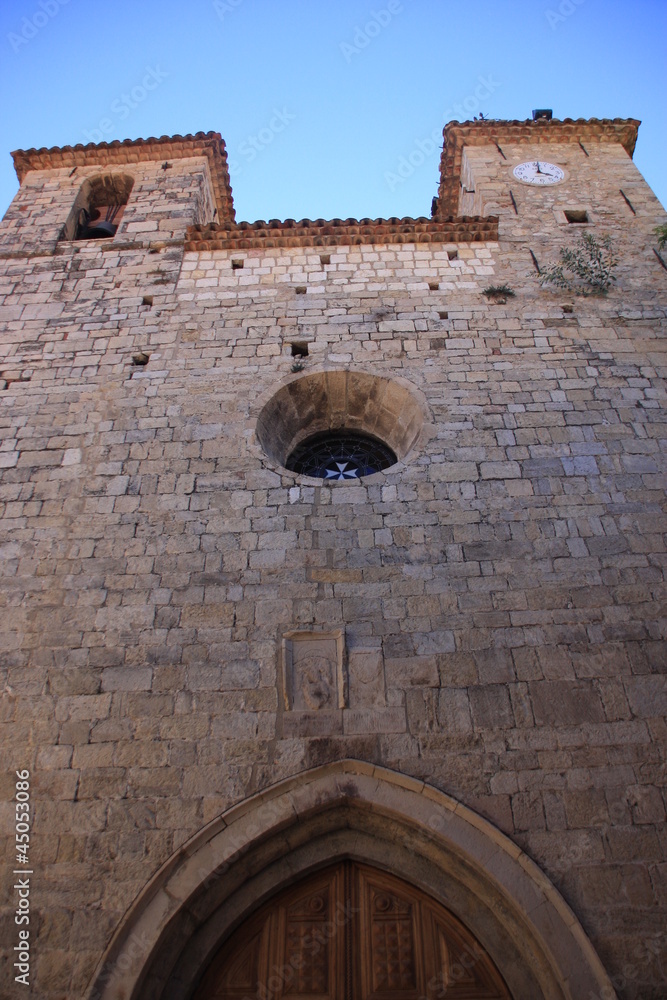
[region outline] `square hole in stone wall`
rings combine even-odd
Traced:
[[[307,357],[309,353],[308,344],[309,343],[297,341],[290,344],[292,357]]]
[[[244,265],[244,260],[240,259],[232,259],[231,264],[233,270],[243,269]]]
[[[588,213],[582,209],[573,209],[567,210],[567,209],[563,211],[567,222],[580,224],[589,222]]]
[[[320,262],[322,265],[326,265],[330,264],[331,260],[331,258],[330,254],[322,254],[324,255],[320,255]]]
[[[458,259],[458,250],[454,249],[455,250],[447,250],[448,259],[453,260]]]

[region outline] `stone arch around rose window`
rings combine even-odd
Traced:
[[[264,400],[257,418],[256,429],[257,438],[265,454],[273,463],[283,468],[289,467],[289,458],[309,441],[347,432],[353,438],[367,439],[372,449],[374,443],[392,455],[392,461],[401,462],[418,444],[430,419],[425,401],[421,393],[407,379],[381,377],[360,370],[332,369],[304,374],[289,380]],[[390,467],[385,461],[379,468]]]
[[[214,953],[254,911],[289,884],[346,857],[395,874],[441,903],[474,935],[498,968],[515,1000],[573,1000],[590,995],[615,996],[607,974],[577,919],[544,873],[508,838],[487,821],[446,794],[418,780],[360,761],[346,760],[311,770],[272,786],[226,811],[176,852],[149,883],[124,918],[97,969],[85,1000],[183,1000],[192,996]]]

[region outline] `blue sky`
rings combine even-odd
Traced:
[[[634,160],[664,205],[667,201],[667,102],[664,94],[667,5],[663,0],[409,0],[136,0],[4,0],[0,7],[0,72],[3,84],[0,213],[4,213],[18,186],[9,152],[14,149],[211,130],[219,131],[227,143],[237,219],[427,215],[437,187],[441,129],[450,118],[466,119],[480,112],[500,119],[529,118],[533,107],[552,107],[555,117],[636,117],[643,121]]]

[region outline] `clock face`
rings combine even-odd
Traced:
[[[532,160],[519,164],[514,168],[513,173],[518,180],[531,185],[544,186],[556,184],[562,181],[565,176],[564,171],[559,167],[546,161]]]

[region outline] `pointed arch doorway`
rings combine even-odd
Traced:
[[[579,1000],[590,995],[615,997],[611,981],[579,921],[544,873],[512,842],[486,820],[440,790],[405,775],[354,759],[326,764],[269,787],[225,811],[174,853],[144,888],[119,925],[89,982],[85,1000],[193,1000],[208,982],[205,977],[241,929],[249,931],[264,909],[279,902],[283,894],[307,886],[303,881],[351,859],[361,867],[402,881],[409,902],[426,897],[427,907],[437,905],[471,931],[482,952],[501,975],[511,1000]],[[475,999],[457,980],[443,998]],[[404,1000],[400,993],[379,990],[368,1000]],[[351,946],[353,956],[364,934],[360,914],[352,927],[362,927]],[[427,992],[407,994],[413,1000],[441,1000]],[[353,981],[345,1000],[363,1000]],[[328,1000],[329,994],[309,994],[309,1000]]]
[[[269,901],[234,933],[213,959],[193,997],[198,1000],[403,1000],[513,1000],[499,972],[475,938],[450,912],[424,892],[379,869],[346,860],[306,878]]]

